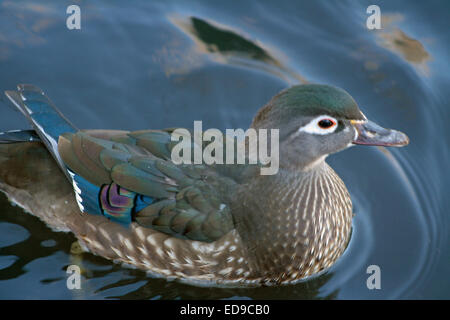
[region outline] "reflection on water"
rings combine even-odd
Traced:
[[[120,265],[80,250],[72,234],[52,231],[36,218],[9,204],[4,196],[0,195],[0,298],[57,298],[61,299],[96,298],[142,299],[251,298],[265,299],[336,298],[449,298],[449,206],[447,165],[450,161],[449,94],[450,71],[448,63],[449,24],[443,2],[432,2],[425,7],[401,1],[380,3],[383,30],[373,31],[365,29],[365,10],[370,3],[341,2],[229,2],[213,5],[203,1],[155,3],[135,0],[133,6],[118,2],[80,2],[85,19],[80,32],[65,30],[65,5],[49,1],[2,1],[0,6],[0,90],[12,89],[19,82],[31,82],[43,88],[67,116],[77,125],[84,128],[142,129],[192,125],[193,120],[203,120],[206,126],[222,128],[242,128],[248,126],[257,109],[281,89],[295,83],[317,82],[333,84],[344,88],[354,96],[367,116],[381,125],[405,131],[411,139],[410,146],[398,150],[356,147],[330,157],[327,161],[345,181],[353,200],[355,211],[351,241],[342,258],[327,272],[292,286],[269,288],[237,289],[202,288],[150,277],[145,272]],[[2,95],[0,99],[0,130],[26,128],[24,120],[10,109]],[[83,288],[79,291],[67,290],[65,269],[73,263],[81,267]],[[382,290],[368,290],[366,268],[372,264],[380,265],[382,274]]]
[[[247,39],[236,31],[228,30],[223,26],[215,26],[214,24],[196,17],[183,17],[175,16],[168,19],[193,38],[197,45],[196,49],[200,52],[213,53],[212,57],[216,62],[223,63],[234,64],[262,70],[273,74],[291,83],[307,83],[306,79],[288,69],[276,58],[269,53],[269,49],[263,49],[264,45],[252,40]]]
[[[388,14],[383,16],[382,25],[383,23],[383,30],[379,32],[380,44],[384,47],[402,56],[407,61],[421,69],[425,74],[429,74],[429,69],[427,66],[427,62],[431,59],[430,55],[426,50],[422,43],[416,39],[412,38],[399,28],[396,24],[404,20],[403,15],[390,15]]]

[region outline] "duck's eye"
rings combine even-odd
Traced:
[[[333,133],[337,128],[337,126],[338,120],[328,115],[322,115],[313,119],[308,123],[302,127],[301,127],[297,130],[300,132],[305,132],[311,134],[324,135]]]
[[[336,122],[331,119],[325,118],[327,119],[322,119],[318,122],[318,126],[323,129],[327,129],[330,128],[336,124]]]

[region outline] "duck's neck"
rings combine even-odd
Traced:
[[[237,228],[244,241],[247,245],[252,267],[260,272],[269,273],[275,276],[279,273],[286,272],[286,266],[290,266],[292,277],[300,272],[304,275],[311,274],[332,264],[343,251],[348,240],[351,228],[352,208],[350,197],[344,184],[334,171],[324,161],[310,170],[304,171],[292,171],[283,169],[275,176],[259,176],[244,186],[245,190],[241,190],[236,218]]]

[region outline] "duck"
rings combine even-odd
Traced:
[[[85,250],[108,259],[144,270],[153,276],[200,286],[232,286],[236,287],[286,285],[296,283],[327,270],[341,257],[349,242],[352,225],[353,209],[350,195],[342,179],[325,161],[328,155],[336,153],[355,145],[399,147],[409,144],[408,136],[398,130],[386,129],[367,119],[349,93],[335,86],[320,84],[295,85],[280,92],[257,112],[250,126],[253,130],[276,129],[278,134],[278,170],[275,174],[261,175],[262,163],[227,164],[175,163],[172,159],[174,128],[135,131],[78,129],[57,108],[41,89],[33,85],[23,84],[5,93],[14,106],[27,118],[33,129],[3,132],[0,136],[0,189],[10,200],[41,219],[55,230],[73,233]]]

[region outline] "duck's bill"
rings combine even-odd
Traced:
[[[353,144],[376,146],[392,146],[399,147],[407,145],[409,142],[409,138],[403,133],[395,130],[389,129],[384,128],[371,121],[356,121],[352,120],[351,122],[356,130],[357,132],[357,136],[353,142]]]

